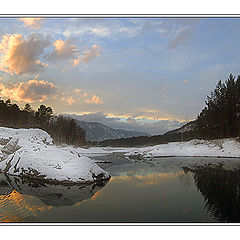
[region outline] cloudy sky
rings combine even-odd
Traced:
[[[51,106],[56,114],[74,114],[81,115],[81,119],[89,121],[99,121],[112,127],[133,130],[146,131],[152,134],[159,134],[178,127],[187,121],[194,119],[204,106],[205,98],[215,86],[218,80],[225,80],[230,73],[236,75],[240,73],[240,49],[239,45],[240,33],[240,19],[234,18],[0,18],[0,96],[4,99],[10,98],[14,102],[22,106],[29,102],[35,110],[41,104]]]

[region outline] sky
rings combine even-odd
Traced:
[[[151,134],[160,134],[179,127],[190,120],[194,120],[204,107],[206,98],[214,88],[219,80],[226,80],[230,73],[238,76],[240,65],[240,18],[0,18],[0,97],[5,100],[9,98],[22,107],[28,102],[36,110],[41,103],[53,108],[55,114],[75,114],[80,119],[87,121],[98,121],[115,128],[147,132]]]

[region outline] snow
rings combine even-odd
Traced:
[[[69,151],[73,151],[84,156],[90,157],[94,157],[98,156],[107,155],[111,154],[113,151],[109,151],[104,149],[104,148],[97,147],[83,148],[77,147],[79,148],[74,148],[70,146],[66,146],[65,148],[64,146],[64,149],[68,149]]]
[[[177,156],[200,157],[232,157],[236,158],[240,157],[240,142],[236,139],[229,139],[207,140],[201,140],[196,139],[186,142],[171,142],[167,144],[163,144],[150,147],[139,148],[135,148],[135,149],[125,154],[126,157],[133,158],[151,158],[171,156]]]
[[[33,178],[57,182],[72,183],[80,183],[93,182],[97,180],[101,180],[110,178],[110,174],[102,169],[88,157],[83,155],[74,148],[70,146],[66,147],[59,147],[54,145],[51,136],[45,131],[38,129],[15,129],[0,127],[0,170],[5,173],[17,176],[27,176]]]
[[[161,157],[173,156],[178,157],[219,157],[226,158],[227,162],[230,158],[240,158],[240,144],[239,139],[198,140],[197,139],[186,142],[173,142],[149,147],[139,148],[122,148],[104,147],[77,148],[70,146],[58,146],[54,145],[51,136],[45,131],[38,129],[15,129],[0,127],[0,171],[15,176],[22,176],[45,180],[50,182],[73,183],[80,183],[93,182],[99,180],[110,179],[109,173],[99,167],[91,157],[107,155],[114,153],[121,153],[130,159],[151,159]],[[207,164],[212,161],[210,158],[199,158],[198,162],[202,164]],[[190,164],[194,158],[190,158],[184,162]],[[237,167],[239,159],[233,161]],[[170,165],[169,158],[165,164]],[[161,161],[166,162],[163,159]],[[181,160],[178,164],[181,164]]]
[[[126,153],[135,149],[136,148],[129,148],[121,147],[117,148],[113,147],[95,147],[83,148],[77,147],[79,148],[73,148],[69,146],[68,146],[64,148],[67,149],[69,149],[71,151],[75,151],[75,152],[80,154],[84,156],[91,157],[95,157],[100,156],[109,155],[113,153]]]

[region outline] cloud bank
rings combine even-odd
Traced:
[[[52,83],[47,81],[41,80],[30,80],[27,82],[20,82],[16,84],[13,84],[9,86],[3,85],[5,84],[0,84],[0,93],[2,97],[11,98],[9,99],[13,100],[20,102],[26,102],[30,103],[38,101],[41,102],[47,99],[49,95],[50,95],[56,92],[56,86]]]
[[[12,74],[36,73],[48,67],[48,64],[41,61],[41,59],[46,59],[50,61],[56,61],[70,59],[73,61],[73,66],[77,66],[80,62],[84,63],[88,63],[94,58],[100,56],[100,52],[101,48],[95,44],[91,46],[90,50],[83,51],[83,49],[78,48],[68,39],[64,41],[60,39],[52,43],[49,38],[42,35],[32,34],[25,39],[22,34],[7,34],[2,36],[0,44],[0,51],[1,55],[0,60],[0,71],[2,71],[14,75]],[[45,49],[50,46],[53,44],[54,49],[46,54]]]

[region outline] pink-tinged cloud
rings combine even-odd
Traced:
[[[188,83],[190,81],[188,80],[184,80],[184,83]]]
[[[72,96],[68,96],[70,97],[62,97],[61,100],[62,101],[66,103],[68,104],[66,105],[73,105],[71,104],[75,103],[75,101]]]
[[[70,42],[72,41],[68,40],[63,41],[61,38],[53,43],[55,48],[53,52],[50,56],[50,59],[54,60],[71,58],[74,59],[78,51],[75,45]]]
[[[55,93],[57,89],[55,85],[52,83],[47,81],[41,80],[30,80],[27,82],[19,82],[19,83],[8,86],[4,85],[5,84],[0,84],[0,93],[2,97],[10,98],[11,99],[20,102],[28,102],[30,103],[39,101],[40,102],[41,102],[47,99],[51,94]]]
[[[39,57],[40,58],[45,48],[50,44],[49,40],[44,38],[39,35],[33,34],[26,39],[23,38],[22,34],[7,34],[3,35],[0,43],[0,51],[1,55],[0,62],[0,70],[11,74],[34,73],[42,69],[48,65],[40,61]]]
[[[83,55],[79,57],[74,59],[73,62],[73,66],[75,66],[79,64],[80,62],[85,63],[89,63],[91,59],[95,58],[99,56],[100,56],[101,48],[102,47],[100,47],[95,44],[93,44],[91,49],[86,51]]]
[[[103,101],[99,96],[93,95],[91,99],[89,99],[85,100],[86,103],[93,104],[103,104]]]
[[[41,27],[43,23],[43,18],[19,18],[19,20],[23,22],[25,27],[29,27],[34,29],[38,29],[41,28]]]

